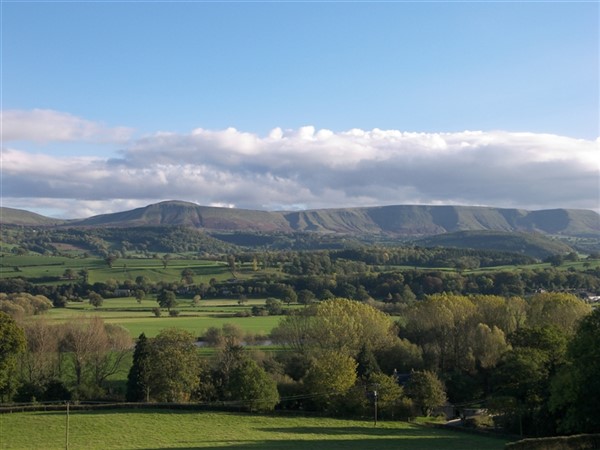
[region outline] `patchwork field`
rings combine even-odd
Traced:
[[[345,420],[315,417],[279,417],[229,413],[154,410],[122,410],[118,411],[70,411],[67,446],[66,412],[37,412],[4,414],[0,415],[0,448],[5,449],[151,449],[190,449],[194,448],[213,449],[336,449],[353,450],[378,449],[431,450],[435,449],[456,450],[470,449],[485,450],[499,450],[504,448],[505,440],[425,427],[403,422],[379,422],[375,428],[372,421]]]
[[[194,336],[201,337],[208,327],[221,327],[226,323],[237,324],[244,332],[259,336],[268,335],[273,327],[279,322],[281,316],[261,316],[237,317],[233,314],[242,311],[249,311],[253,305],[264,305],[264,300],[250,300],[243,305],[238,305],[237,301],[229,299],[215,300],[202,300],[200,306],[193,306],[190,300],[180,299],[177,308],[181,315],[171,318],[165,309],[160,317],[155,317],[152,311],[158,305],[154,298],[149,297],[138,304],[134,298],[128,298],[106,299],[101,307],[97,309],[85,302],[79,303],[70,303],[68,307],[51,309],[42,317],[46,320],[59,323],[78,317],[87,316],[100,316],[105,322],[121,325],[129,331],[132,337],[136,338],[143,332],[149,337],[153,337],[162,329],[175,327],[191,332]],[[39,320],[36,316],[30,320]]]

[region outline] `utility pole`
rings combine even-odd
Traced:
[[[67,400],[66,405],[66,420],[65,439],[65,449],[68,450],[69,448],[69,419],[70,421],[69,414],[69,403]]]
[[[378,395],[377,390],[374,390],[373,392],[374,404],[374,425],[376,428],[377,424],[377,411]]]

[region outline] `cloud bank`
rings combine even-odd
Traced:
[[[12,140],[96,140],[102,142],[121,140],[129,135],[125,128],[103,129],[100,125],[61,113],[34,111],[28,117],[37,117],[40,129],[12,114],[4,124],[2,167],[3,205],[34,210],[56,210],[61,217],[79,217],[131,208],[166,199],[181,199],[201,204],[272,210],[403,204],[456,204],[541,209],[557,207],[599,209],[599,142],[553,135],[499,131],[468,131],[452,133],[416,133],[380,129],[337,132],[307,126],[296,130],[273,129],[266,137],[230,128],[216,131],[199,128],[187,134],[159,133],[128,141],[119,158],[95,157],[58,157],[42,153],[33,154],[10,145]]]
[[[2,111],[3,141],[21,140],[39,142],[62,141],[62,142],[73,141],[118,142],[127,140],[133,131],[127,127],[110,128],[98,123],[80,118],[67,113],[44,109],[35,109],[30,111],[16,110]]]

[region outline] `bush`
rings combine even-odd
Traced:
[[[583,450],[600,449],[600,434],[587,434],[585,435],[565,436],[545,438],[526,439],[511,443],[506,444],[505,449],[508,450]]]
[[[251,310],[252,315],[255,316],[265,316],[270,315],[265,307],[257,306],[253,306]]]
[[[175,317],[179,316],[180,312],[179,310],[170,310],[169,312],[169,316],[171,317]]]
[[[160,317],[162,313],[160,308],[156,307],[152,309],[153,314],[157,317]]]

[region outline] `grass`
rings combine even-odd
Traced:
[[[68,448],[73,450],[80,449],[187,449],[195,448],[212,449],[342,449],[346,450],[380,449],[427,450],[434,449],[457,450],[469,449],[488,450],[503,450],[506,440],[432,428],[401,422],[379,422],[375,428],[371,421],[347,420],[317,417],[281,417],[232,413],[158,410],[115,410],[111,411],[72,411],[69,418]],[[66,447],[66,414],[62,412],[30,412],[0,415],[0,449],[57,449]]]
[[[76,274],[79,270],[88,269],[89,283],[102,282],[112,279],[122,282],[128,279],[133,280],[139,276],[146,276],[151,282],[166,281],[180,281],[182,270],[190,268],[193,272],[195,283],[208,283],[212,277],[220,281],[233,277],[225,262],[190,259],[173,259],[169,261],[166,269],[160,259],[116,259],[111,269],[103,259],[94,257],[82,258],[70,258],[61,256],[19,255],[1,254],[0,259],[0,274],[4,277],[22,276],[26,278],[55,277],[62,277],[66,269],[72,269]],[[68,280],[60,282],[73,282]]]
[[[154,337],[164,328],[179,328],[190,332],[196,337],[202,336],[208,327],[220,327],[226,323],[237,324],[243,331],[258,335],[268,335],[273,328],[279,323],[281,316],[263,316],[235,317],[234,313],[245,310],[249,311],[253,305],[264,305],[264,299],[251,299],[243,306],[238,305],[236,300],[227,299],[215,300],[202,300],[200,306],[193,307],[190,300],[179,300],[180,304],[175,309],[180,310],[180,315],[176,317],[169,317],[167,310],[162,311],[162,317],[155,317],[151,310],[159,305],[152,298],[147,298],[139,305],[134,298],[127,298],[106,299],[99,309],[94,308],[86,302],[77,303],[71,302],[67,308],[53,308],[42,316],[35,316],[30,319],[35,320],[42,317],[50,322],[62,323],[81,316],[99,316],[107,323],[118,324],[127,329],[132,337],[136,338],[143,332],[149,337]]]

